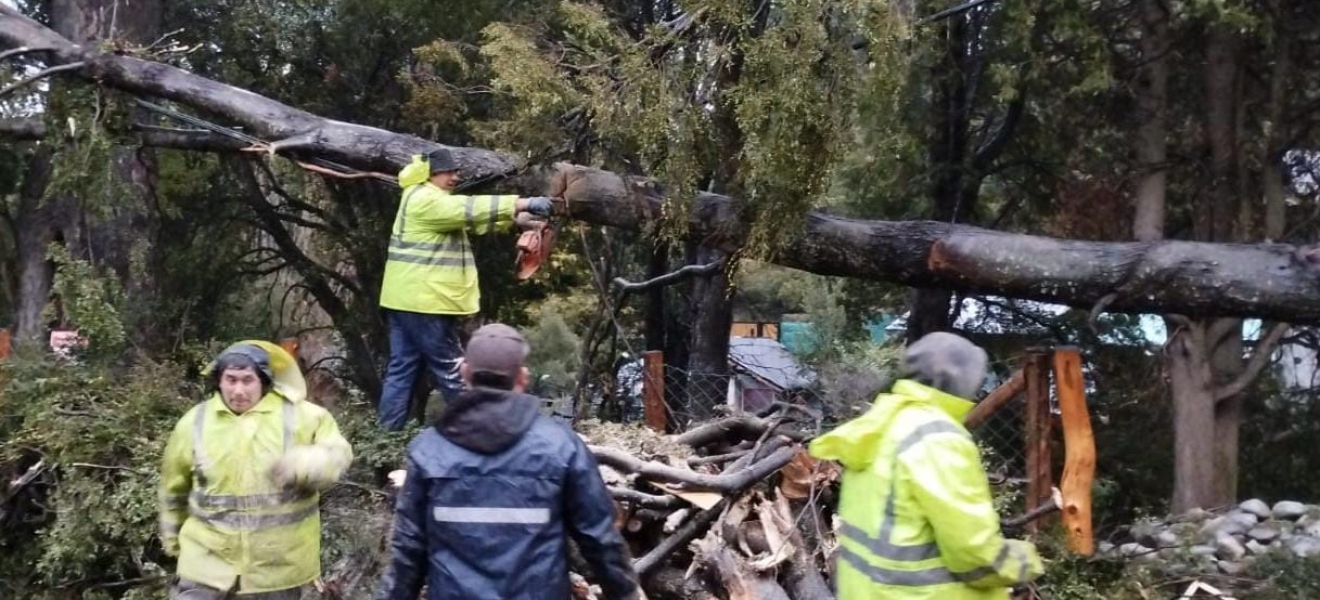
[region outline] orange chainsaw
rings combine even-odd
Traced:
[[[528,280],[548,258],[553,250],[556,234],[555,229],[548,219],[538,217],[525,212],[519,214],[515,221],[523,231],[517,241],[516,280]]]

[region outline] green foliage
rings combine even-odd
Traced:
[[[531,348],[527,363],[533,378],[532,392],[547,398],[554,398],[571,394],[576,387],[581,342],[558,313],[543,310],[536,324],[525,332],[525,337]]]
[[[128,130],[127,97],[102,89],[97,85],[62,81],[49,96],[50,107],[45,113],[46,128],[49,133],[48,141],[59,149],[52,162],[53,169],[43,195],[47,200],[63,197],[75,199],[90,215],[104,218],[133,201],[132,182],[122,176],[127,150],[118,137]]]
[[[1167,596],[1161,592],[1156,592],[1158,581],[1154,574],[1137,567],[1131,567],[1123,561],[1081,557],[1068,551],[1064,546],[1060,535],[1052,535],[1038,541],[1039,550],[1045,560],[1045,574],[1035,584],[1041,597],[1053,600],[1148,600]]]
[[[118,279],[111,273],[84,260],[72,258],[64,246],[51,244],[47,257],[57,265],[51,292],[59,298],[65,320],[75,324],[81,336],[88,339],[90,353],[111,356],[121,349],[127,338],[122,317],[122,306],[123,298]],[[47,306],[46,318],[51,320],[53,307]]]
[[[1320,597],[1320,557],[1298,557],[1289,553],[1276,551],[1264,555],[1254,562],[1249,569],[1248,575],[1253,579],[1264,582],[1253,591],[1240,595],[1245,600],[1288,600]]]
[[[179,383],[184,370],[176,364],[145,362],[129,368],[65,365],[21,360],[6,364],[0,372],[4,384],[0,397],[0,464],[29,466],[39,459],[49,471],[30,485],[46,499],[25,509],[28,519],[0,543],[1,553],[15,561],[0,561],[0,578],[14,593],[8,597],[56,597],[56,589],[161,574],[159,547],[155,540],[157,463],[170,429],[199,393],[195,387]]]

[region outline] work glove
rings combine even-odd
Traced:
[[[333,470],[322,449],[314,446],[300,446],[290,449],[271,469],[271,477],[280,487],[309,491],[321,491],[334,483]]]
[[[534,215],[542,217],[549,217],[552,213],[553,204],[550,197],[529,197],[525,211]]]

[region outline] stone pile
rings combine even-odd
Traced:
[[[1320,507],[1293,501],[1282,501],[1271,506],[1259,499],[1252,499],[1225,511],[1196,510],[1167,520],[1145,520],[1132,525],[1129,531],[1130,541],[1118,545],[1102,542],[1098,549],[1103,556],[1158,563],[1169,570],[1224,574],[1232,576],[1241,575],[1260,557],[1274,553],[1302,558],[1320,555]]]

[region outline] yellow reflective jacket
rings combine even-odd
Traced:
[[[910,380],[899,380],[889,393],[879,395],[868,412],[811,442],[810,453],[815,457],[839,461],[845,467],[839,508],[841,523],[836,581],[839,600],[886,599],[917,600],[1007,600],[1009,586],[1031,580],[1043,572],[1041,561],[1031,543],[1003,539],[978,449],[961,423],[973,403]]]
[[[320,545],[319,492],[333,484],[352,461],[352,451],[329,412],[319,406],[272,391],[242,415],[234,414],[217,394],[190,409],[173,429],[163,456],[159,497],[160,534],[166,553],[178,556],[179,577],[220,589],[231,589],[237,582],[239,594],[284,590],[306,584],[320,576]],[[271,470],[281,459],[297,486],[283,490],[272,478]]]
[[[419,313],[464,315],[478,313],[480,300],[477,269],[468,238],[468,234],[481,235],[495,231],[513,221],[518,195],[469,196],[452,194],[428,182],[430,165],[418,155],[399,173],[399,182],[403,189],[402,199],[392,229],[379,304],[385,308]]]

